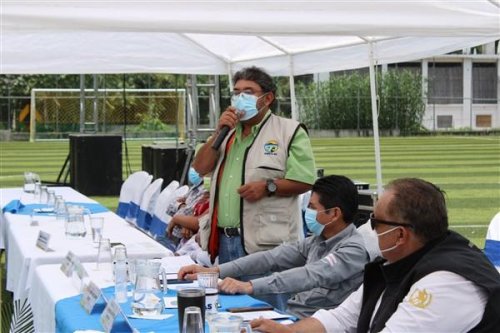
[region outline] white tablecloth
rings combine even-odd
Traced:
[[[79,287],[76,279],[66,277],[60,269],[60,265],[43,265],[37,267],[34,271],[31,288],[30,287],[28,298],[30,302],[33,316],[35,332],[55,332],[55,306],[57,302],[62,299],[80,294]],[[101,289],[112,285],[111,276],[111,271],[95,271],[95,263],[85,263],[83,265],[89,274],[92,281],[97,284]]]
[[[36,216],[39,226],[31,226],[31,219],[29,215],[5,213],[2,217],[2,235],[7,253],[7,290],[12,291],[15,299],[26,298],[28,290],[32,283],[34,272],[38,266],[48,264],[60,264],[70,249],[82,262],[95,262],[97,258],[97,249],[92,242],[89,225],[87,220],[87,236],[82,239],[67,239],[64,232],[64,225],[53,216]],[[122,219],[112,212],[106,212],[93,215],[104,217],[103,237],[110,238],[112,243],[117,242],[123,243],[126,247],[129,258],[159,258],[172,255],[170,251]],[[1,189],[0,194],[2,207],[11,200],[21,198],[22,204],[30,204],[29,197],[34,198],[29,194],[24,194],[21,189]],[[72,189],[59,187],[55,188],[56,194],[62,194],[66,201],[96,203]],[[40,229],[50,234],[49,246],[52,251],[46,252],[35,246]]]

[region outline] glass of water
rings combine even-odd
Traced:
[[[97,247],[102,237],[102,233],[104,221],[104,217],[99,217],[91,216],[90,218],[90,222],[92,234],[92,241]]]

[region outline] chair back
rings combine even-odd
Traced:
[[[135,224],[138,214],[143,195],[145,191],[151,183],[153,176],[148,174],[148,176],[135,179],[132,185],[132,198],[130,202],[130,208],[126,217],[125,218],[127,221]]]
[[[157,200],[157,206],[161,204],[161,207],[155,208],[155,213],[152,219],[149,231],[154,238],[165,235],[165,232],[169,222],[172,217],[166,213],[167,207],[176,199],[186,195],[189,190],[189,186],[185,185],[176,189],[168,195],[166,193],[164,198],[160,202],[160,199]],[[167,187],[164,191],[168,188]]]
[[[484,251],[485,254],[488,258],[497,268],[500,272],[500,212],[494,216],[489,225],[486,237]]]
[[[124,182],[121,187],[120,192],[119,201],[117,209],[116,214],[123,218],[126,217],[130,208],[130,202],[133,200],[135,183],[141,180],[146,179],[150,176],[147,172],[143,171],[138,171],[129,175],[129,176]]]
[[[153,214],[154,209],[157,199],[160,194],[163,182],[163,178],[158,178],[149,185],[144,192],[142,197],[140,206],[136,222],[137,226],[142,229],[147,231],[149,228]]]

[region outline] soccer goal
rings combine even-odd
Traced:
[[[83,94],[81,89],[32,89],[31,93],[30,116],[30,140],[66,138],[70,133],[93,133],[122,134],[126,129],[127,137],[142,137],[166,138],[170,137],[183,140],[186,136],[186,94],[185,89],[112,89],[85,89]]]

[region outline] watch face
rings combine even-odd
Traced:
[[[275,192],[277,188],[276,184],[271,180],[272,181],[268,181],[267,188],[268,191],[271,192]]]

